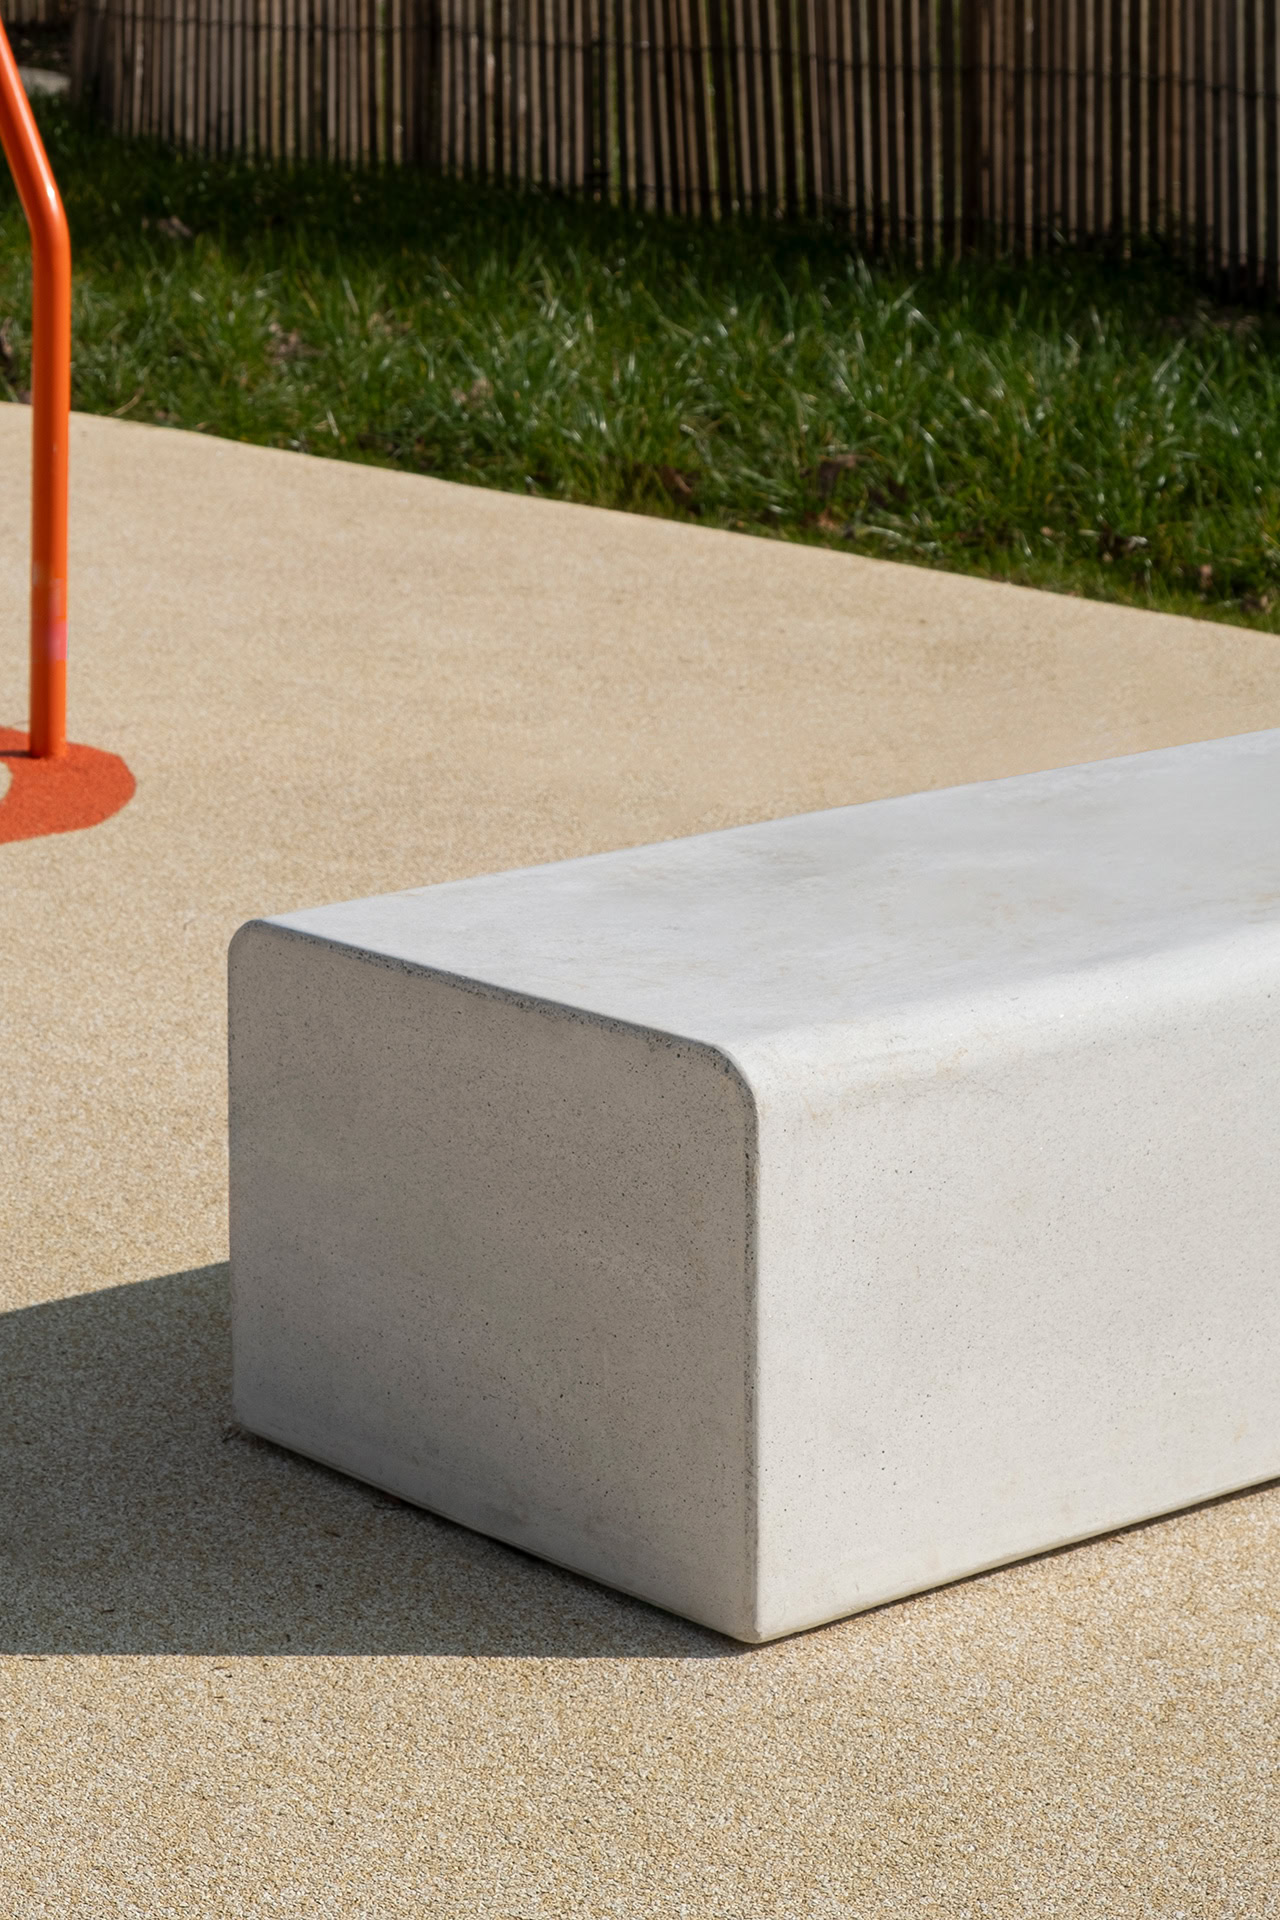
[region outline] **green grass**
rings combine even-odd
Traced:
[[[1157,252],[1135,263],[1067,253],[1029,267],[975,262],[930,274],[867,264],[829,227],[700,226],[398,172],[363,176],[218,164],[115,141],[54,108],[41,114],[71,219],[77,261],[75,403],[79,408],[499,487],[698,521],[1113,599],[1280,628],[1280,320],[1215,309]],[[27,384],[29,293],[25,228],[10,194],[0,201],[0,306],[10,395]]]

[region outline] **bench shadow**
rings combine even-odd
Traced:
[[[220,1264],[0,1314],[0,1652],[18,1654],[439,1655],[716,1658],[746,1653],[737,1644],[527,1556],[240,1432],[230,1421],[228,1270]]]

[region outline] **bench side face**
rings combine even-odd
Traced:
[[[259,922],[238,934],[231,955],[231,1152],[234,1363],[236,1414],[247,1428],[475,1528],[732,1634],[752,1619],[750,1419],[752,1107],[744,1083],[712,1050],[496,992]]]
[[[1277,1281],[1280,1240],[1280,927],[1262,922],[1218,943],[1051,982],[1019,999],[926,1008],[876,1029],[798,1038],[755,1068],[760,1145],[758,1450],[761,1637],[791,1631],[1280,1475],[1280,1286]]]

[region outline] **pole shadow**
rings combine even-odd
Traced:
[[[231,1423],[228,1269],[220,1264],[0,1314],[0,1652],[15,1654],[423,1655],[558,1658],[723,1658],[749,1649],[533,1558],[243,1433]]]

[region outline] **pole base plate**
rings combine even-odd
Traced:
[[[0,801],[0,844],[74,831],[100,824],[124,807],[135,791],[135,779],[121,757],[83,744],[69,744],[65,755],[55,759],[34,759],[28,751],[28,734],[13,728],[0,728],[0,759],[11,775],[8,791]]]

